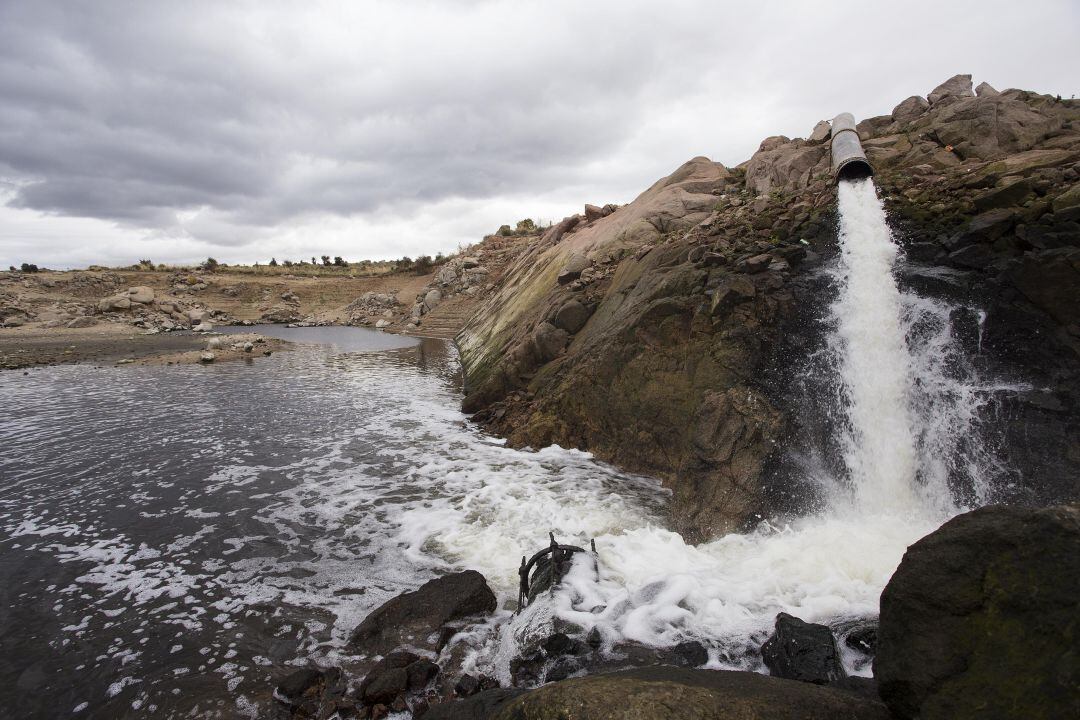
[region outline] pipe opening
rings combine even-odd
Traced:
[[[836,170],[836,177],[838,181],[851,181],[864,179],[872,176],[873,172],[871,167],[865,159],[857,158],[850,158],[841,164]]]

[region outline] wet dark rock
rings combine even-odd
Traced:
[[[328,717],[339,710],[350,711],[354,706],[353,702],[345,698],[347,687],[345,677],[339,668],[305,668],[294,672],[283,678],[274,691],[274,698],[283,706],[288,709],[288,717],[306,718]]]
[[[548,656],[557,656],[571,653],[574,646],[570,637],[564,633],[555,633],[548,637],[542,642],[541,646]]]
[[[838,690],[852,693],[879,703],[880,699],[877,681],[873,678],[853,676],[847,676],[828,683],[827,687]]]
[[[1041,719],[1076,717],[1080,708],[1080,656],[1077,652],[1077,634],[1080,626],[1080,504],[1039,509],[991,506],[958,516],[910,547],[882,595],[878,647],[873,669],[882,697],[897,717],[948,720],[1012,718]]]
[[[763,661],[773,676],[817,684],[827,684],[845,676],[835,639],[830,629],[824,625],[808,623],[785,613],[779,613],[776,618],[774,633],[761,648]]]
[[[611,720],[618,718],[662,718],[673,720],[737,718],[747,720],[890,720],[888,710],[879,702],[850,692],[748,672],[695,670],[665,666],[659,666],[576,678],[550,684],[511,699],[487,716],[493,720],[561,720],[568,718]]]
[[[324,677],[322,671],[314,668],[304,668],[293,672],[284,678],[276,687],[275,694],[279,700],[293,706],[299,706],[321,690]]]
[[[685,641],[674,646],[672,650],[676,664],[680,666],[694,668],[705,664],[708,660],[708,652],[704,646],[699,641]]]
[[[456,682],[454,686],[454,692],[459,697],[468,697],[480,691],[480,680],[476,676],[469,674],[463,674]]]
[[[582,666],[581,662],[572,657],[558,657],[547,670],[545,674],[545,682],[553,682],[563,680],[569,677],[580,670]]]
[[[410,692],[419,691],[426,687],[431,680],[438,674],[440,669],[437,664],[427,659],[422,658],[410,664],[406,669],[407,677],[407,687]]]
[[[379,703],[388,704],[396,696],[404,691],[408,684],[408,674],[406,668],[420,660],[419,656],[410,652],[398,651],[390,653],[373,666],[360,684],[358,690],[358,695],[369,704],[375,704]]]
[[[350,638],[350,645],[355,651],[381,655],[403,644],[425,646],[429,636],[436,633],[449,622],[470,616],[490,613],[496,609],[496,599],[481,573],[468,570],[429,581],[415,591],[404,593],[392,599],[369,614],[353,632]]]
[[[489,720],[514,699],[527,691],[515,688],[498,688],[477,693],[466,699],[450,701],[432,706],[422,717],[426,720]]]
[[[407,670],[399,667],[386,670],[380,674],[366,686],[363,695],[364,701],[372,705],[381,703],[389,705],[393,700],[406,691],[409,681],[409,676]]]
[[[865,654],[871,655],[875,654],[877,646],[877,626],[865,626],[852,630],[844,639],[844,644],[849,647]]]

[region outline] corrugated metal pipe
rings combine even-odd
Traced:
[[[831,124],[831,149],[833,173],[837,181],[859,179],[871,176],[873,171],[864,154],[856,127],[853,114],[844,112],[835,117]]]

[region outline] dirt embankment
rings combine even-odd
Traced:
[[[424,337],[453,338],[500,282],[507,267],[535,237],[490,237],[470,254],[446,260],[427,274],[397,273],[362,275],[345,270],[283,272],[279,269],[245,267],[204,271],[151,269],[20,272],[0,272],[0,370],[69,362],[200,362],[215,326],[238,324],[357,325]],[[215,351],[217,361],[252,356],[252,352],[234,351],[232,338]],[[288,343],[267,338],[254,352],[286,348]]]
[[[213,331],[214,325],[269,322],[374,325],[381,319],[403,329],[407,307],[432,277],[401,274],[377,276],[261,274],[234,272],[190,272],[139,270],[120,271],[96,270],[28,273],[0,272],[0,368],[9,369],[70,362],[200,362],[213,338],[189,330]],[[216,361],[259,355],[289,346],[285,341],[254,337],[226,336],[219,347],[212,348]],[[255,345],[250,352],[243,349],[244,341]]]

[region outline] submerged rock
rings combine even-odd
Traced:
[[[762,659],[773,676],[817,684],[827,684],[846,677],[835,640],[830,628],[824,625],[808,623],[786,613],[779,613],[775,621],[775,632],[761,648]]]
[[[874,668],[882,697],[897,717],[946,720],[1013,718],[1044,720],[1080,716],[1080,595],[1080,504],[1038,509],[990,506],[956,517],[910,547],[882,595],[878,645]]]
[[[369,614],[351,634],[350,645],[355,651],[371,654],[384,654],[402,645],[426,646],[430,635],[437,633],[447,622],[494,611],[496,607],[496,598],[481,574],[471,569],[429,581],[415,591],[404,593],[390,600]]]

